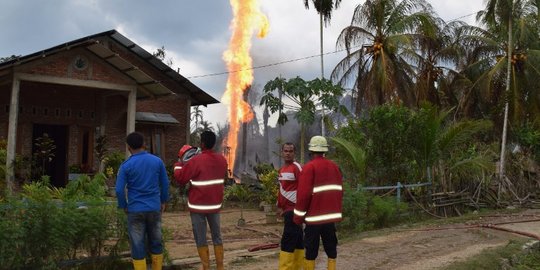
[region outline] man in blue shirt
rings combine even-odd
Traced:
[[[161,225],[161,214],[165,209],[166,202],[168,201],[168,194],[169,182],[164,164],[160,158],[149,153],[144,150],[144,138],[142,134],[134,131],[127,136],[126,141],[131,155],[127,160],[123,162],[119,169],[116,182],[116,192],[118,203],[118,207],[122,209],[127,213],[128,223],[128,232],[130,241],[131,253],[135,270],[146,270],[146,257],[145,236],[148,236],[148,242],[152,260],[152,270],[162,269],[163,255],[163,249]]]

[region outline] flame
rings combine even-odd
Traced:
[[[250,105],[243,100],[244,92],[250,87],[253,80],[252,61],[249,52],[251,45],[251,39],[253,34],[256,29],[260,29],[258,33],[258,37],[262,38],[267,34],[269,27],[268,18],[260,12],[257,0],[229,0],[233,11],[233,18],[230,26],[232,33],[228,49],[223,54],[223,58],[230,73],[226,85],[226,90],[221,101],[229,106],[228,116],[230,127],[224,145],[229,148],[229,167],[231,171],[233,170],[238,142],[238,134],[241,124],[251,121],[254,115]]]

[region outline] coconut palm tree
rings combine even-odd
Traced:
[[[452,84],[452,75],[458,72],[454,69],[459,66],[460,57],[463,55],[463,49],[459,41],[461,37],[461,30],[465,23],[461,21],[454,21],[447,23],[443,20],[439,18],[433,18],[434,28],[424,29],[430,31],[435,30],[434,34],[429,32],[418,35],[417,44],[413,50],[406,50],[405,53],[410,54],[417,71],[417,76],[415,82],[414,93],[416,98],[415,105],[419,108],[421,103],[427,101],[438,106],[453,107],[455,101],[450,84]]]
[[[203,112],[199,105],[193,107],[191,113],[191,120],[194,121],[194,125],[192,128],[192,129],[195,133],[199,128],[199,123],[203,121]]]
[[[513,119],[514,123],[519,123],[520,121],[538,118],[540,114],[540,87],[536,81],[540,73],[540,53],[538,23],[538,1],[524,0],[487,0],[486,8],[478,13],[477,18],[485,28],[469,26],[470,37],[463,39],[472,45],[476,62],[469,66],[466,72],[478,75],[474,80],[474,91],[482,91],[482,94],[477,96],[487,98],[482,101],[498,108],[505,107],[503,111],[501,149],[499,173],[500,177],[504,177],[505,149],[506,145],[508,118]]]
[[[388,102],[403,103],[409,106],[414,105],[416,98],[412,90],[414,85],[413,79],[415,71],[409,60],[410,55],[402,52],[409,52],[415,50],[415,45],[419,37],[425,33],[435,33],[432,7],[428,3],[422,0],[366,0],[363,4],[356,7],[352,18],[351,25],[342,30],[337,41],[337,47],[346,49],[348,53],[346,57],[338,63],[332,73],[332,79],[337,79],[342,86],[353,84],[358,94],[356,110],[358,114],[364,105],[379,105]]]
[[[323,50],[323,21],[325,26],[329,24],[331,19],[332,11],[338,8],[340,4],[341,0],[311,0],[312,3],[317,12],[320,16],[320,46],[321,68],[321,79],[325,78],[324,77],[324,71]],[[304,0],[305,9],[309,9],[309,4],[310,0]]]

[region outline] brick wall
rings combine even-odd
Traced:
[[[63,125],[68,126],[68,166],[79,163],[81,128],[94,130],[104,124],[105,135],[108,139],[108,149],[125,152],[127,92],[22,81],[20,89],[20,110],[18,124],[17,153],[28,156],[32,153],[32,132],[33,124]],[[92,80],[118,84],[132,85],[133,81],[128,77],[92,54],[80,48],[75,48],[16,67],[17,72],[82,80]],[[137,100],[137,111],[163,113],[170,114],[181,123],[173,126],[136,125],[136,130],[151,136],[154,128],[158,128],[163,131],[163,159],[167,165],[175,160],[178,149],[187,142],[189,126],[189,115],[188,96],[171,95],[165,98],[141,100]],[[164,85],[173,86],[172,82],[165,76],[158,71],[148,67],[145,62],[113,43],[103,42],[122,57],[132,62],[157,80],[162,80]],[[9,112],[6,108],[10,102],[11,83],[4,84],[0,83],[0,138],[7,138]],[[87,67],[83,69],[77,68],[74,64],[77,59],[83,57],[87,62]],[[94,159],[94,169],[98,169],[98,161]]]
[[[190,125],[188,118],[190,110],[189,109],[187,100],[176,95],[170,95],[170,96],[158,99],[142,100],[137,102],[137,112],[153,112],[158,113],[171,114],[175,119],[179,121],[178,125],[159,126],[163,131],[164,136],[163,140],[164,144],[164,153],[162,157],[163,161],[168,165],[177,159],[177,153],[179,148],[183,145],[187,143],[187,133]],[[151,136],[153,126],[147,125],[142,125],[138,124],[136,127],[137,130],[143,132],[147,136]]]

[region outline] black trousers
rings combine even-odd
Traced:
[[[322,239],[323,246],[325,251],[328,258],[335,259],[337,256],[337,248],[338,240],[337,240],[335,224],[333,223],[327,223],[329,224],[311,225],[306,225],[304,231],[305,235],[305,239],[304,243],[306,248],[305,257],[308,260],[313,260],[317,259],[320,239]]]
[[[283,214],[284,220],[284,227],[283,234],[281,240],[281,251],[289,252],[293,253],[295,249],[304,249],[303,239],[303,235],[302,226],[298,225],[293,222],[293,211],[288,211]]]

